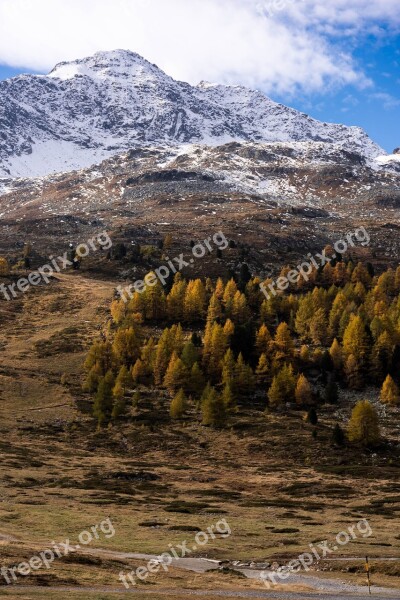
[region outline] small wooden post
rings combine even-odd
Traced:
[[[367,555],[366,560],[366,566],[367,578],[369,590],[369,595],[371,595],[371,584],[370,575],[369,560]]]

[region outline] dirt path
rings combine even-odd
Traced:
[[[136,595],[145,595],[154,596],[154,594],[173,597],[195,597],[200,596],[205,598],[217,596],[223,598],[243,598],[281,600],[343,600],[344,597],[362,600],[382,600],[382,594],[373,594],[369,596],[365,590],[359,594],[328,593],[298,592],[282,592],[247,590],[206,590],[194,590],[184,589],[180,590],[174,589],[162,588],[155,590],[136,589],[134,588],[127,590],[123,588],[93,587],[58,587],[46,586],[46,591],[63,592],[81,592],[90,597],[90,594],[97,593]],[[43,591],[43,588],[38,586],[19,586],[19,588],[28,591]],[[398,598],[398,592],[394,591],[393,596],[386,596],[389,598]]]

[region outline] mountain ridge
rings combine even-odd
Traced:
[[[234,141],[269,143],[282,142],[321,142],[346,149],[362,156],[364,160],[372,164],[376,157],[387,154],[361,128],[320,122],[294,109],[275,102],[259,91],[242,87],[202,82],[196,86],[177,81],[138,54],[127,50],[115,50],[72,61],[58,63],[48,75],[22,75],[0,82],[0,177],[33,177],[88,167],[115,154],[140,146],[165,146],[181,144],[203,144],[211,147]],[[376,164],[376,168],[384,168],[384,164]]]

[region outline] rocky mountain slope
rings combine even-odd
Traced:
[[[319,252],[328,242],[333,243],[345,233],[364,225],[371,235],[371,257],[383,264],[400,259],[399,219],[400,215],[400,178],[395,171],[375,170],[368,166],[360,155],[334,146],[327,155],[326,144],[302,142],[278,143],[231,142],[217,147],[198,145],[137,148],[105,160],[101,164],[82,170],[32,179],[9,180],[0,193],[0,253],[14,252],[19,256],[26,242],[46,257],[71,243],[78,244],[105,228],[116,240],[127,244],[155,244],[169,232],[181,244],[183,252],[191,240],[205,239],[211,233],[222,230],[226,236],[249,249],[245,257],[255,273],[274,272],[278,264],[302,259],[309,252]],[[218,266],[214,261],[201,264],[209,270]]]
[[[386,154],[361,128],[319,122],[302,113],[272,101],[260,92],[244,88],[204,83],[194,86],[176,81],[138,55],[129,51],[119,50],[111,52],[100,52],[89,58],[59,64],[47,75],[23,75],[0,82],[0,177],[34,177],[86,167],[125,150],[141,146],[175,146],[195,143],[217,146],[233,141],[249,141],[261,143],[308,143],[311,151],[317,143],[318,153],[329,154],[343,149],[357,154],[370,163],[377,157]]]

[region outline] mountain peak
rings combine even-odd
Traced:
[[[15,176],[40,175],[88,166],[109,156],[139,146],[194,144],[217,146],[233,141],[246,142],[295,144],[306,141],[310,148],[316,143],[324,143],[328,154],[332,145],[360,155],[361,160],[371,160],[385,153],[361,129],[320,122],[296,110],[275,102],[259,91],[238,85],[231,86],[201,82],[197,87],[176,80],[135,52],[120,49],[98,52],[89,57],[58,63],[48,76],[27,75],[0,82],[0,121],[2,125],[0,144],[0,174]]]
[[[64,80],[71,79],[77,76],[86,76],[95,79],[103,79],[122,76],[120,75],[135,75],[138,70],[156,71],[160,72],[160,70],[156,65],[152,64],[140,55],[129,50],[121,49],[110,51],[100,51],[88,57],[59,63],[55,66],[49,74],[49,77],[56,78]]]

